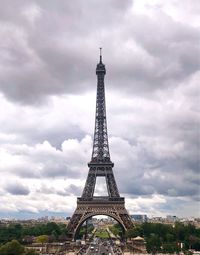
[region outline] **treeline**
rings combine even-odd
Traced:
[[[29,240],[24,237],[30,236],[34,236],[35,237],[43,235],[45,235],[49,236],[50,240],[54,241],[58,240],[62,240],[66,239],[67,232],[66,225],[64,224],[57,224],[53,222],[50,222],[46,224],[38,224],[31,226],[27,226],[19,224],[11,224],[7,226],[0,226],[0,244],[3,244],[14,239],[17,240],[22,243],[27,241]]]
[[[181,250],[186,250],[191,249],[200,250],[200,229],[196,228],[192,224],[186,225],[182,223],[176,222],[174,225],[154,223],[144,223],[140,225],[136,225],[134,228],[127,231],[126,236],[128,238],[132,238],[138,236],[144,237],[146,244],[147,251],[153,253],[157,252],[172,253],[177,252]]]

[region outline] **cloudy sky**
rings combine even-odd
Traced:
[[[72,1],[34,0],[0,0],[0,122],[0,217],[37,217],[43,215],[71,215],[76,208],[76,197],[81,195],[88,171],[87,164],[91,158],[95,111],[96,83],[95,70],[99,55],[98,48],[103,46],[103,61],[106,66],[106,98],[109,139],[111,158],[115,164],[114,172],[121,195],[126,197],[126,206],[131,214],[143,213],[151,216],[172,214],[183,217],[188,216],[199,216],[199,157],[200,145],[199,122],[200,118],[198,105],[200,94],[199,90],[200,70],[200,0],[194,0],[76,0]],[[94,192],[101,194],[103,184]]]

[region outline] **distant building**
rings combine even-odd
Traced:
[[[154,217],[150,219],[149,218],[149,222],[154,223],[165,223],[166,219],[162,217]]]
[[[166,218],[166,222],[173,223],[177,221],[178,221],[178,220],[177,216],[167,215]]]
[[[48,222],[49,218],[48,216],[46,216],[38,218],[38,221],[43,222]]]
[[[147,215],[139,214],[133,214],[135,215],[130,215],[131,219],[138,222],[143,222],[141,223],[146,222],[147,222],[148,219]]]

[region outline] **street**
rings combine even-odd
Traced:
[[[99,239],[90,244],[85,254],[88,255],[120,255],[121,253],[120,249],[113,244],[110,243],[110,241],[102,241]]]

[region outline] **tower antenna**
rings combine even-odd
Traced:
[[[100,49],[100,64],[102,61],[102,47],[98,48]]]

